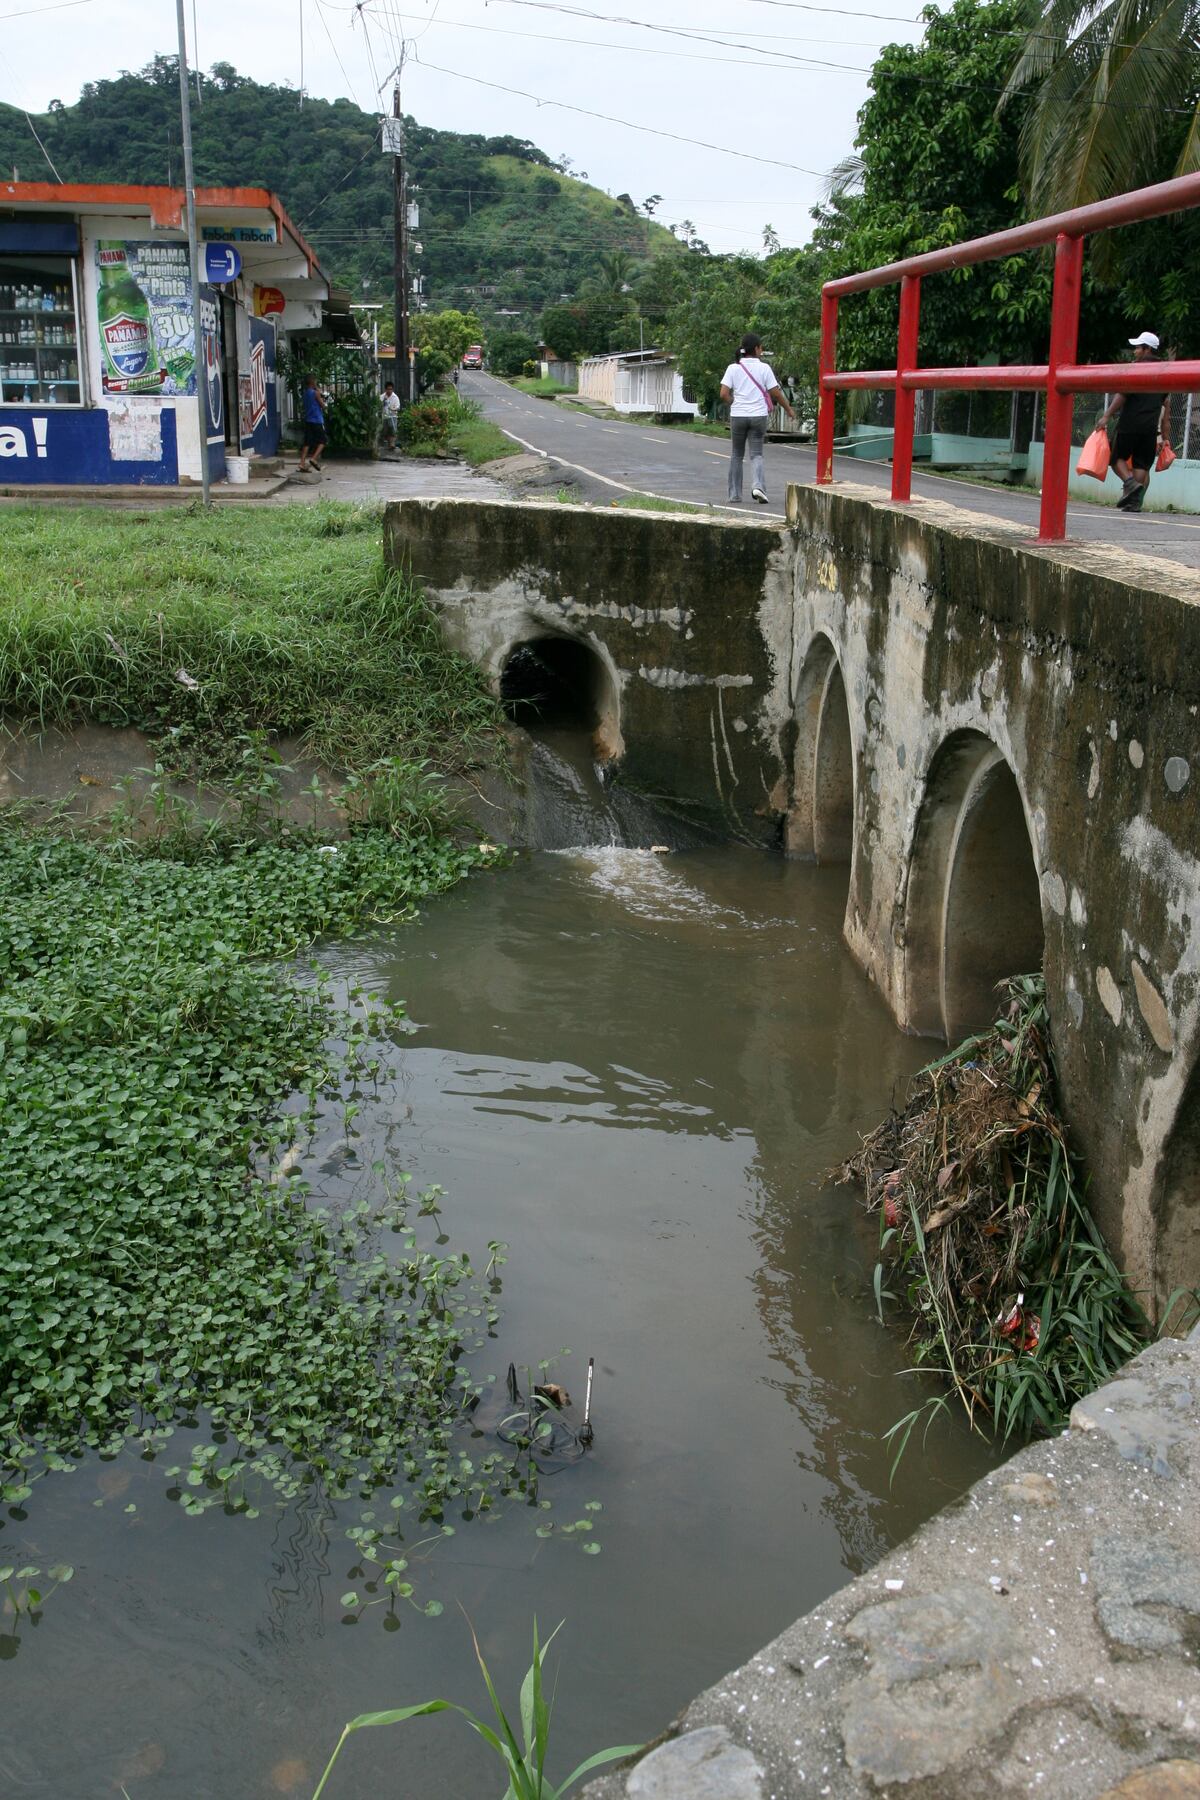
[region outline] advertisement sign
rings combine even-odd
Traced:
[[[262,226],[206,224],[200,225],[200,237],[204,242],[224,240],[249,243],[272,244],[278,242],[278,234],[275,223]]]
[[[278,450],[280,433],[277,396],[275,329],[270,321],[252,319],[249,323],[249,370],[239,378],[242,391],[241,447],[264,456],[274,455]]]
[[[212,297],[202,294],[199,307],[201,346],[201,360],[208,442],[224,441],[224,402],[217,302]]]
[[[242,264],[240,253],[232,244],[214,242],[203,245],[203,276],[205,281],[213,285],[226,284],[235,280],[240,272]]]
[[[256,284],[254,288],[254,315],[261,318],[274,314],[284,313],[286,303],[284,294],[279,288],[271,286],[262,286]]]
[[[194,323],[187,244],[101,240],[97,245],[98,291],[98,345],[103,391],[107,394],[189,395],[195,393]]]

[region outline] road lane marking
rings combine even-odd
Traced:
[[[732,507],[713,502],[681,501],[679,496],[659,494],[642,486],[633,486],[608,477],[589,467],[571,462],[556,454],[547,451],[521,438],[507,428],[500,427],[503,433],[526,450],[547,460],[553,460],[563,467],[588,476],[608,486],[627,493],[639,493],[675,504],[708,506],[714,514],[735,511]],[[773,519],[786,523],[786,516],[782,513],[765,512],[756,516],[766,519]],[[739,516],[745,516],[740,509],[736,509]]]
[[[727,460],[725,452],[717,452],[705,450],[702,453],[711,457],[715,457],[723,461]]]

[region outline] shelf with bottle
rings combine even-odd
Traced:
[[[64,280],[34,283],[27,281],[0,280],[0,314],[58,314],[74,318],[74,299],[70,283]]]
[[[78,407],[80,403],[79,383],[75,381],[45,382],[33,382],[10,381],[6,375],[0,378],[0,406],[22,405],[43,407],[56,406],[69,406]]]

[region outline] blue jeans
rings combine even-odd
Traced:
[[[765,492],[765,476],[763,455],[767,414],[746,417],[736,416],[730,419],[731,447],[728,481],[728,496],[730,501],[736,502],[742,499],[743,465],[745,450],[749,447],[752,485]]]

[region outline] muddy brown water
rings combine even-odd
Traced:
[[[727,848],[670,855],[602,847],[527,856],[434,902],[418,925],[326,953],[337,974],[406,1001],[413,1027],[348,1159],[333,1123],[304,1165],[317,1193],[333,1201],[361,1191],[376,1156],[445,1187],[444,1231],[482,1265],[491,1237],[508,1241],[498,1335],[475,1364],[484,1374],[571,1350],[554,1372],[579,1401],[588,1354],[596,1356],[593,1451],[545,1482],[557,1521],[591,1517],[602,1553],[534,1534],[544,1515],[512,1506],[491,1522],[463,1522],[419,1570],[420,1594],[442,1599],[445,1613],[384,1632],[381,1609],[348,1626],[339,1603],[354,1559],[340,1519],[318,1496],[251,1522],[214,1513],[192,1520],[166,1498],[162,1473],[131,1454],[45,1481],[16,1537],[30,1561],[71,1560],[78,1572],[0,1668],[0,1796],[74,1800],[242,1800],[310,1794],[343,1723],[358,1712],[443,1697],[486,1708],[461,1604],[514,1704],[536,1614],[543,1632],[565,1619],[550,1765],[558,1779],[593,1749],[656,1735],[681,1705],[955,1497],[996,1458],[955,1424],[939,1426],[890,1483],[885,1429],[932,1388],[906,1375],[903,1337],[874,1321],[872,1233],[851,1191],[824,1186],[821,1176],[876,1119],[930,1047],[902,1038],[840,941],[846,875]],[[480,1800],[504,1791],[497,1767],[461,1721],[447,1714],[352,1738],[327,1800]]]

